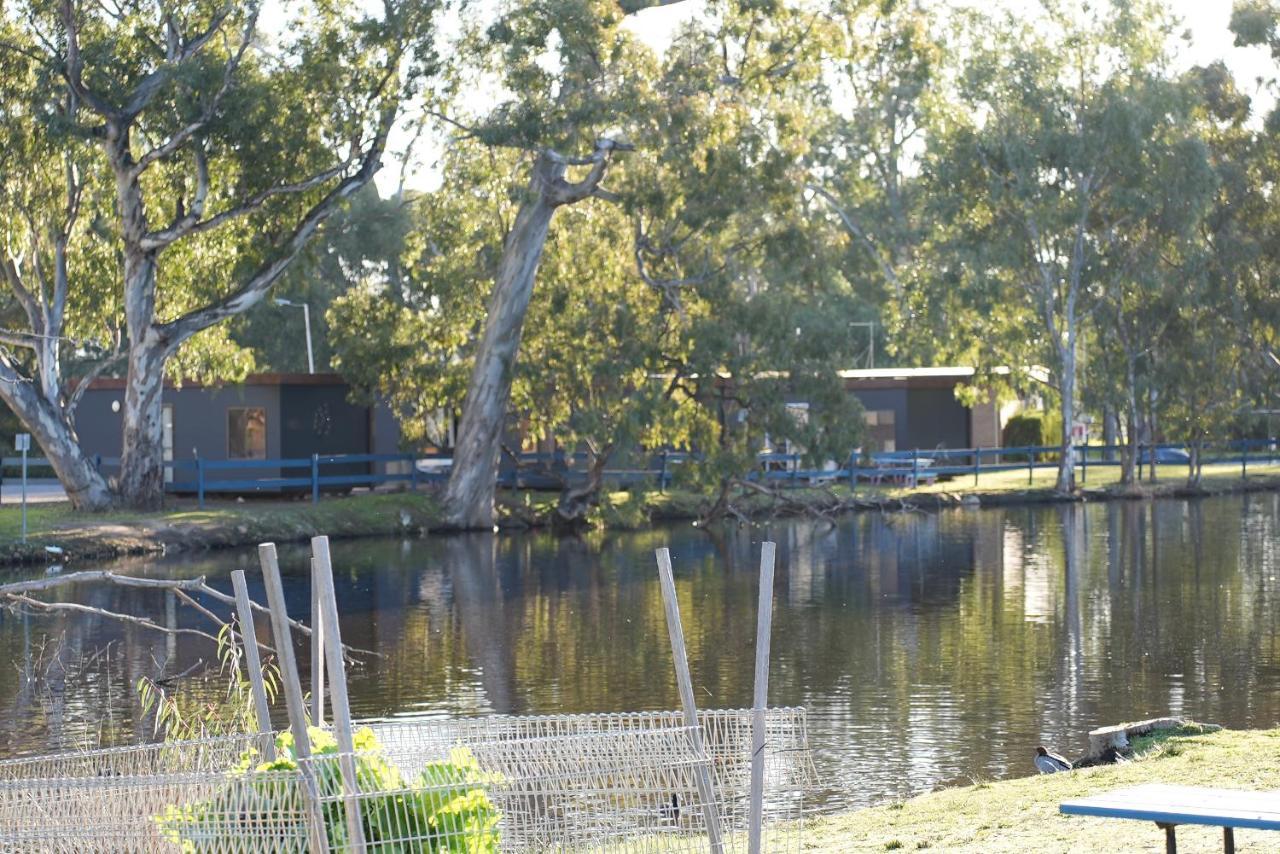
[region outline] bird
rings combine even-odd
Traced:
[[[1061,756],[1050,752],[1043,745],[1036,748],[1035,766],[1041,774],[1046,774],[1072,770],[1073,764]]]
[[[663,819],[667,821],[678,822],[680,817],[680,807],[678,795],[672,792],[670,804],[664,803],[660,805],[660,812]]]

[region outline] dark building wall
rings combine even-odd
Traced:
[[[282,415],[280,434],[282,456],[289,458],[308,457],[312,455],[370,453],[370,411],[368,407],[354,405],[347,400],[348,387],[340,385],[285,385],[279,387]]]
[[[971,447],[969,433],[969,410],[956,399],[953,388],[939,389],[926,388],[907,390],[908,415],[906,435],[902,447],[907,449],[962,448]]]
[[[953,386],[941,388],[915,388],[902,386],[894,388],[852,388],[866,411],[893,411],[895,420],[894,429],[896,450],[970,447],[970,411],[955,399]]]
[[[173,454],[175,460],[192,460],[197,455],[208,460],[226,460],[228,451],[228,409],[235,407],[262,407],[266,416],[266,458],[281,457],[280,428],[281,424],[280,387],[271,385],[239,385],[219,388],[195,386],[164,390],[163,403],[172,406],[174,427]],[[84,446],[89,453],[108,458],[118,458],[121,452],[123,416],[112,410],[112,403],[118,400],[123,407],[124,388],[93,388],[86,392],[77,409],[77,427]],[[248,477],[272,477],[280,475],[278,469],[253,468],[240,470],[206,472],[206,479],[242,479]],[[177,481],[190,479],[190,471],[175,474]]]
[[[347,399],[348,387],[344,385],[285,385],[279,387],[282,415],[280,431],[282,455],[287,458],[306,458],[312,455],[355,454],[369,453],[371,448],[370,408],[351,404]],[[327,465],[320,471],[324,475],[367,474],[372,468],[367,462],[339,465]],[[290,470],[293,476],[299,476],[298,470]]]

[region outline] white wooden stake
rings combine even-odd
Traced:
[[[259,544],[259,555],[273,628],[273,632],[290,725],[294,740],[294,752],[308,792],[309,828],[313,852],[327,851],[327,839],[319,806],[319,792],[310,760],[311,754],[307,728],[305,702],[299,678],[281,577],[274,543]]]
[[[322,726],[324,717],[325,669],[325,620],[321,603],[320,584],[318,577],[320,570],[314,557],[311,562],[311,616],[312,626],[311,661],[312,711],[312,721],[315,726]]]
[[[334,735],[338,745],[340,766],[344,789],[344,804],[352,850],[358,854],[365,851],[365,844],[360,806],[358,799],[360,793],[355,762],[352,725],[332,571],[328,537],[321,536],[312,538],[313,566],[313,583],[319,588],[320,622],[325,628],[324,636],[328,669]]]
[[[702,811],[712,854],[723,854],[724,846],[722,841],[720,820],[711,770],[711,761],[706,753],[697,712],[687,657],[686,647],[673,577],[669,549],[659,548],[656,554],[678,686],[681,697],[686,726],[690,729],[695,754],[699,759],[697,782]]]
[[[236,602],[240,631],[255,709],[259,732],[263,734],[260,748],[265,761],[273,761],[275,757],[273,732],[254,623],[251,601],[248,594],[244,570],[234,570],[231,576]]]
[[[765,767],[765,732],[770,662],[770,651],[775,553],[775,542],[762,542],[760,571],[752,723],[751,785],[749,815],[749,854],[760,854],[762,839],[764,775]]]

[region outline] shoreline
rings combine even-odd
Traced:
[[[804,839],[806,852],[852,852],[932,850],[992,854],[1019,854],[1026,851],[1073,852],[1164,851],[1164,834],[1150,822],[1062,815],[1057,808],[1061,802],[1133,785],[1159,783],[1255,791],[1276,790],[1280,785],[1280,764],[1257,761],[1259,756],[1272,756],[1280,746],[1280,729],[1222,730],[1199,733],[1171,733],[1143,746],[1136,758],[1123,764],[1098,766],[1047,775],[1036,775],[1031,763],[1033,745],[1027,748],[1027,776],[937,790],[908,799],[814,818],[805,824]],[[1179,847],[1189,851],[1222,851],[1220,829],[1184,824],[1178,828]],[[1236,830],[1239,851],[1273,850],[1278,840],[1275,831]]]
[[[21,543],[14,528],[16,518],[0,529],[0,569],[251,546],[263,542],[298,542],[323,533],[337,539],[385,536],[425,536],[440,530],[441,513],[434,496],[426,493],[394,492],[325,498],[317,505],[302,501],[249,500],[240,502],[219,502],[202,511],[186,500],[160,513],[73,514],[65,504],[33,505],[29,542]],[[1246,481],[1218,478],[1193,490],[1180,481],[1158,482],[1130,490],[1108,487],[1084,488],[1067,497],[1047,488],[946,490],[947,483],[920,490],[849,491],[847,486],[813,486],[743,496],[727,524],[809,516],[829,520],[860,512],[932,511],[955,508],[1015,507],[1062,503],[1202,498],[1219,495],[1280,492],[1280,475],[1257,475]],[[674,489],[664,493],[607,493],[593,512],[589,528],[597,530],[640,530],[666,522],[696,522],[711,502],[710,496]],[[500,493],[498,526],[500,530],[550,530],[554,493]]]

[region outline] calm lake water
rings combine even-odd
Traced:
[[[831,525],[796,520],[711,533],[686,526],[565,540],[538,533],[336,542],[333,550],[344,640],[381,653],[350,675],[357,715],[539,713],[677,708],[678,702],[652,549],[671,547],[699,702],[711,708],[750,705],[759,541],[778,542],[771,703],[807,706],[826,810],[870,804],[969,779],[1032,774],[1033,747],[1042,742],[1068,754],[1084,751],[1088,729],[1125,720],[1175,713],[1236,727],[1280,725],[1280,495],[1267,494],[1198,500],[948,511],[935,514],[859,515]],[[0,756],[149,737],[131,687],[139,677],[181,673],[212,652],[209,643],[78,615],[0,615]],[[96,587],[62,594],[67,598],[198,627],[201,619],[182,607],[167,616],[164,593]],[[226,590],[230,569],[257,569],[253,552],[115,565],[130,572],[207,577]],[[292,546],[281,550],[292,614],[308,614],[307,552]],[[210,692],[216,683],[187,680],[177,690]]]

